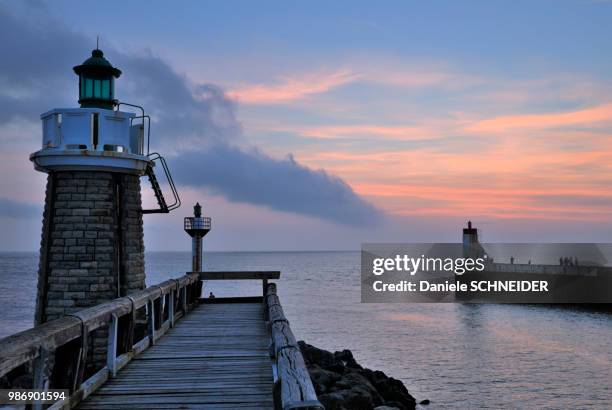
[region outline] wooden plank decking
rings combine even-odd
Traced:
[[[269,336],[263,317],[263,303],[217,303],[213,304],[200,304],[154,345],[132,360],[125,368],[79,405],[80,409],[273,409],[273,386],[272,363],[269,356]]]

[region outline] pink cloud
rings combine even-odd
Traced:
[[[414,63],[408,66],[379,61],[375,64],[370,63],[371,58],[367,61],[354,61],[349,64],[358,69],[341,68],[334,71],[317,71],[309,73],[295,74],[284,76],[275,84],[245,84],[229,90],[226,94],[242,103],[251,104],[279,104],[298,100],[310,95],[324,93],[339,86],[359,80],[360,81],[397,87],[413,88],[444,85],[455,87],[482,82],[482,79],[471,77],[467,75],[448,72],[438,67],[414,67]]]
[[[258,84],[254,85],[249,85],[229,91],[227,94],[232,98],[234,98],[243,103],[254,104],[278,104],[300,99],[306,96],[326,92],[337,87],[351,82],[356,80],[361,76],[349,70],[342,69],[329,73],[314,73],[298,76],[292,76],[284,77],[279,84],[271,85]]]
[[[419,139],[429,137],[434,134],[434,130],[428,127],[414,126],[394,126],[365,124],[363,125],[326,126],[307,128],[297,131],[301,134],[308,137],[327,139],[363,137],[374,136],[389,139],[408,140]]]
[[[552,138],[533,141],[533,132],[499,136],[496,140],[497,144],[485,150],[476,145],[471,149],[454,152],[425,147],[403,151],[390,151],[350,152],[342,150],[310,153],[300,156],[300,160],[312,166],[322,167],[339,175],[351,182],[353,189],[394,215],[475,217],[501,219],[528,219],[594,221],[606,219],[612,211],[612,197],[607,188],[612,182],[612,148],[612,143],[597,133],[580,132],[563,135],[564,142],[573,140],[590,142],[589,148],[578,150],[559,150],[559,139]],[[549,134],[543,129],[541,136]]]
[[[535,129],[539,129],[563,127],[577,125],[590,125],[599,123],[612,121],[612,104],[605,104],[598,106],[574,111],[560,112],[544,114],[511,115],[497,117],[476,122],[467,128],[468,131],[483,133],[503,132],[510,130],[524,128]]]

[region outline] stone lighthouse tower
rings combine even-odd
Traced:
[[[176,201],[170,205],[166,203],[154,173],[154,163],[161,164],[169,177],[165,162],[158,154],[148,155],[148,138],[150,123],[142,108],[115,100],[114,82],[122,73],[111,64],[97,48],[84,63],[73,68],[78,77],[79,108],[59,108],[42,114],[42,149],[29,156],[36,170],[48,173],[41,245],[35,323],[39,324],[145,288],[143,225],[143,213],[166,212],[181,205],[170,176],[168,180]],[[160,209],[142,210],[140,177],[148,175]],[[120,111],[122,107],[138,108],[138,113]]]

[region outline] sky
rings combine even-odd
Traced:
[[[213,229],[204,241],[207,250],[317,250],[358,249],[363,242],[401,242],[458,241],[463,224],[471,219],[488,242],[610,242],[612,238],[612,43],[612,2],[603,0],[513,1],[252,2],[246,1],[205,2],[33,1],[0,1],[0,250],[37,250],[40,240],[45,175],[34,170],[27,156],[41,147],[40,113],[56,107],[76,107],[78,80],[71,69],[88,57],[98,35],[106,57],[124,72],[115,85],[118,99],[143,105],[153,117],[152,146],[167,158],[185,205],[170,215],[144,215],[146,250],[188,250],[190,245],[181,223],[196,201],[204,204],[204,213],[213,218]],[[143,179],[144,206],[155,205],[147,182]]]

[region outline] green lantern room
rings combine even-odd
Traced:
[[[73,68],[75,73],[79,76],[79,103],[82,108],[94,108],[113,109],[114,101],[114,79],[121,75],[121,71],[113,66],[104,56],[103,52],[98,49],[92,50],[92,56],[85,61],[80,65]]]

